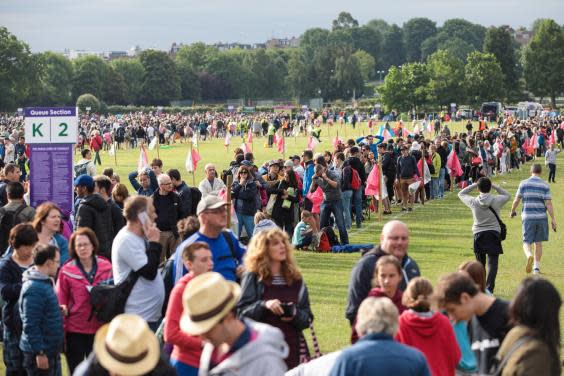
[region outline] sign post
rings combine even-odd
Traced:
[[[73,147],[77,140],[78,118],[77,107],[56,107],[52,108],[40,107],[24,108],[25,121],[24,125],[26,141],[30,146],[30,200],[31,206],[36,207],[47,200],[56,203],[65,214],[70,214],[73,208]]]

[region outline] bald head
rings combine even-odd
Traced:
[[[380,239],[380,246],[383,251],[398,258],[401,261],[407,254],[409,242],[409,232],[408,227],[404,222],[397,220],[393,220],[386,223],[383,227]]]

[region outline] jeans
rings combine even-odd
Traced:
[[[323,201],[321,205],[320,220],[320,227],[322,228],[328,226],[331,213],[334,215],[337,226],[339,233],[340,243],[344,245],[349,243],[348,236],[344,221],[342,202],[341,199],[337,201]]]
[[[353,194],[353,190],[342,191],[342,204],[344,212],[344,219],[345,225],[347,229],[350,229],[352,225],[351,210],[351,202]]]
[[[96,151],[95,152],[94,160],[93,162],[94,164],[99,163],[97,164],[102,165],[100,156],[99,151],[100,150]]]
[[[437,197],[440,198],[444,198],[445,186],[445,180],[446,170],[443,166],[443,168],[440,168],[438,184],[438,192]]]
[[[170,364],[174,367],[178,376],[198,376],[198,368],[193,367],[178,360],[170,358]]]
[[[5,324],[3,327],[3,357],[4,363],[6,367],[5,374],[7,376],[24,376],[25,372],[23,362],[23,354],[19,347],[19,336],[14,333]]]
[[[353,204],[352,202],[355,211],[356,223],[357,227],[361,227],[362,219],[362,198],[363,186],[361,185],[361,186],[358,190],[354,191],[353,192],[353,199],[352,197]]]
[[[239,237],[240,239],[243,226],[244,226],[247,233],[248,238],[250,239],[252,237],[254,229],[254,217],[251,215],[247,215],[241,214],[238,212],[236,212],[237,217],[238,221],[238,239]]]
[[[555,176],[556,168],[556,164],[550,163],[548,163],[549,171],[548,181],[551,182],[555,182]]]
[[[498,269],[498,264],[499,254],[491,255],[484,252],[475,252],[476,259],[484,266],[484,269],[486,269],[486,256],[487,254],[487,264],[488,262],[487,269],[488,269],[486,281],[486,288],[489,292],[493,294],[495,286],[495,281]]]
[[[430,195],[431,199],[437,199],[439,196],[439,178],[431,178],[431,184]]]

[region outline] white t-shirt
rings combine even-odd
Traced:
[[[149,262],[146,253],[146,243],[144,239],[131,232],[124,227],[118,233],[113,241],[112,250],[112,263],[113,277],[116,284],[124,281],[132,270],[137,271]],[[148,322],[155,322],[159,320],[161,316],[161,311],[164,300],[165,292],[164,285],[160,272],[156,276],[153,280],[144,279],[140,275],[129,297],[125,306],[125,313],[131,313],[139,315]]]

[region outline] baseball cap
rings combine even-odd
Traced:
[[[94,186],[94,181],[92,177],[88,175],[82,174],[84,175],[81,175],[74,180],[74,185],[77,186],[85,186],[89,188],[93,188]]]
[[[227,205],[227,202],[215,196],[208,195],[199,202],[197,208],[197,215],[201,214],[203,211],[213,209],[219,208],[223,206]]]
[[[284,167],[293,167],[294,165],[292,161],[290,160],[286,161],[285,160]]]

